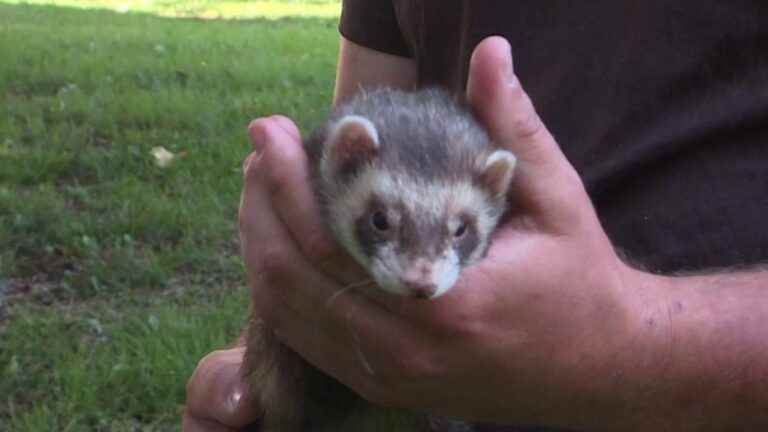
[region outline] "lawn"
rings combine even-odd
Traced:
[[[177,430],[186,380],[201,355],[232,340],[244,322],[248,303],[236,232],[236,213],[241,181],[240,162],[250,149],[245,128],[251,118],[279,112],[295,118],[305,132],[320,120],[330,103],[337,46],[338,2],[332,1],[32,1],[23,2],[0,0],[0,396],[0,431]],[[174,157],[161,165],[153,150],[161,147]]]
[[[0,2],[13,4],[56,5],[88,9],[99,8],[117,11],[122,13],[131,12],[144,12],[162,16],[202,18],[209,19],[214,18],[230,18],[234,19],[300,17],[336,19],[340,12],[340,1],[326,0],[0,0]]]

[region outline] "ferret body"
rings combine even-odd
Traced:
[[[432,300],[453,288],[462,268],[480,261],[487,251],[490,236],[506,208],[506,197],[517,160],[510,152],[494,147],[487,134],[467,108],[457,103],[445,92],[435,89],[407,92],[387,89],[360,92],[358,96],[335,109],[326,123],[315,131],[306,144],[313,184],[325,223],[338,241],[358,263],[367,269],[379,288],[388,293]],[[247,333],[247,348],[243,371],[250,379],[264,411],[263,432],[383,432],[472,431],[471,427],[462,423],[433,419],[421,414],[383,409],[368,403],[334,380],[304,362],[300,357],[278,342],[258,317],[252,317]]]

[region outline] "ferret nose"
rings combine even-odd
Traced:
[[[432,276],[433,268],[427,260],[419,258],[409,265],[401,277],[403,285],[407,288],[411,296],[424,299],[432,297],[437,291],[437,287],[433,280]]]
[[[413,280],[409,281],[407,280],[403,282],[405,286],[410,292],[411,296],[422,299],[427,299],[432,297],[436,293],[437,289],[435,284],[423,281],[417,281]]]

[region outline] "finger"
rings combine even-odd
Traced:
[[[317,200],[313,191],[309,174],[307,157],[302,144],[298,129],[290,119],[282,116],[274,116],[255,120],[249,127],[250,134],[255,147],[259,148],[263,156],[271,202],[279,219],[287,226],[289,232],[309,261],[323,269],[325,273],[340,280],[348,282],[359,279],[361,275],[360,270],[332,238],[322,221]]]
[[[257,420],[260,414],[258,407],[248,394],[248,385],[240,373],[244,350],[243,346],[231,349],[216,351],[208,355],[201,360],[187,384],[187,404],[184,416],[184,430],[231,430],[243,427]],[[219,424],[218,429],[212,427]],[[210,426],[210,429],[203,428]]]
[[[421,340],[420,333],[406,322],[376,306],[360,296],[348,295],[335,306],[330,320],[318,322],[318,314],[311,315],[286,307],[276,331],[279,339],[313,365],[370,400],[381,400],[383,392],[391,391],[384,386],[401,384],[400,377],[404,369],[414,360],[403,360],[403,357],[414,352],[407,347],[417,347],[420,342],[410,341]],[[321,324],[329,322],[335,323],[332,327]]]
[[[343,328],[339,330],[327,330],[327,326],[318,326],[316,317],[307,317],[289,307],[285,307],[285,313],[281,314],[281,319],[275,323],[275,333],[280,340],[308,362],[343,383],[349,386],[358,381],[360,366],[352,354],[352,344]]]
[[[239,210],[239,229],[241,250],[246,271],[252,284],[253,291],[253,304],[264,317],[273,310],[271,306],[274,301],[275,289],[281,289],[280,285],[268,284],[266,279],[270,273],[280,272],[292,266],[297,266],[305,261],[293,239],[282,222],[278,219],[269,203],[269,196],[265,179],[266,175],[261,154],[252,153],[245,162],[244,183]]]
[[[360,287],[355,284],[340,285],[332,279],[317,271],[300,251],[270,206],[265,204],[268,194],[264,179],[264,158],[249,156],[250,161],[246,163],[245,182],[241,199],[240,212],[240,225],[241,245],[247,271],[259,292],[254,293],[254,304],[258,309],[262,317],[268,321],[278,320],[283,308],[277,307],[277,302],[281,302],[309,319],[313,317],[317,325],[333,325],[342,321],[338,315],[331,314],[339,303],[345,304],[347,298],[343,294]],[[339,329],[331,326],[330,331]]]
[[[283,332],[283,342],[311,362],[332,375],[351,381],[351,375],[342,375],[343,371],[353,371],[354,362],[341,362],[341,354],[349,351],[350,343],[345,346],[347,331],[347,313],[335,307],[344,296],[333,296],[345,288],[314,269],[301,253],[271,208],[264,203],[268,194],[264,179],[264,159],[251,155],[245,163],[245,183],[241,200],[240,215],[240,229],[244,258],[252,279],[258,281],[255,289],[260,289],[254,296],[254,303],[260,314],[274,330]],[[339,364],[349,366],[339,368]]]
[[[284,117],[274,116],[255,120],[249,125],[249,131],[254,147],[262,156],[260,163],[264,171],[264,178],[269,195],[264,197],[272,202],[278,218],[283,221],[291,234],[304,249],[306,243],[321,244],[329,251],[332,247],[332,242],[328,239],[322,243],[314,239],[327,237],[322,226],[318,221],[319,211],[310,186],[307,167],[307,159],[295,127],[291,121]],[[312,250],[307,250],[307,257],[312,259]]]
[[[480,43],[475,50],[471,59],[468,83],[468,98],[480,120],[486,125],[493,140],[514,153],[519,159],[514,185],[515,198],[528,208],[538,212],[545,222],[572,224],[574,219],[581,210],[581,200],[587,198],[580,179],[537,113],[530,98],[524,90],[514,72],[509,43],[501,37],[489,37]]]
[[[289,118],[285,116],[279,115],[270,116],[276,124],[286,133],[290,136],[296,141],[301,141],[301,134],[298,128],[294,122]]]
[[[260,291],[254,294],[254,303],[261,313],[262,317],[270,321],[273,314],[280,314],[280,309],[273,304],[279,300],[308,315],[315,314],[318,309],[325,308],[325,303],[337,292],[345,289],[347,285],[339,285],[332,279],[317,271],[303,254],[269,203],[269,192],[264,178],[267,174],[264,166],[265,158],[251,155],[246,162],[244,184],[239,212],[239,220],[242,252],[249,277]]]

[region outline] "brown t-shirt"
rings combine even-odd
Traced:
[[[681,0],[674,2],[655,0],[626,2],[611,0],[570,1],[522,0],[345,0],[340,30],[345,38],[375,50],[416,59],[420,85],[440,85],[461,93],[465,85],[470,54],[479,41],[490,35],[504,35],[512,44],[516,71],[548,127],[584,180],[606,230],[616,246],[652,272],[670,272],[750,265],[768,260],[768,1]]]

